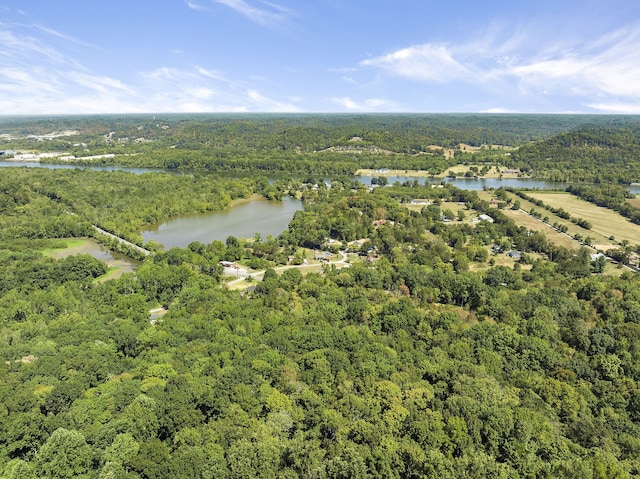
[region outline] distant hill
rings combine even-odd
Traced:
[[[510,166],[519,168],[536,176],[560,181],[611,182],[627,184],[640,180],[640,122],[619,126],[587,125],[520,148],[517,152],[512,153]]]

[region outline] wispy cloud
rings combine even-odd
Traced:
[[[255,111],[284,112],[299,112],[302,110],[290,102],[284,102],[267,97],[256,90],[251,89],[247,91],[247,97],[253,107],[252,110]]]
[[[185,1],[185,3],[189,9],[197,11],[208,11],[208,9],[206,6],[192,2],[188,1]]]
[[[518,30],[512,37],[505,40],[491,34],[463,44],[426,44],[413,46],[359,62],[361,67],[373,68],[383,73],[419,82],[432,83],[453,82],[486,90],[504,88],[511,94],[538,96],[555,94],[576,99],[587,108],[609,112],[638,112],[636,105],[640,104],[640,39],[639,29],[630,27],[609,33],[589,42],[577,38],[573,42],[563,41],[554,46],[547,44],[538,51],[533,51],[531,46],[537,43],[533,34]]]
[[[251,79],[239,81],[227,77],[224,73],[214,69],[196,65],[179,67],[165,66],[138,72],[129,72],[127,79],[97,72],[75,60],[71,55],[63,53],[65,43],[78,44],[73,38],[59,32],[33,25],[19,34],[11,30],[12,25],[0,23],[0,44],[4,45],[0,52],[0,110],[6,114],[94,113],[181,112],[232,112],[265,111],[294,112],[299,111],[296,100],[289,98],[277,98],[267,92],[260,91]]]
[[[244,0],[212,0],[216,3],[224,5],[255,22],[263,25],[268,26],[280,23],[293,14],[292,11],[275,3],[263,1],[250,3]]]
[[[41,60],[60,64],[65,63],[69,63],[67,57],[51,46],[29,35],[17,35],[9,30],[0,30],[0,43],[3,47],[0,53],[0,58],[4,57],[5,60],[21,60],[28,64],[30,58],[35,55]]]

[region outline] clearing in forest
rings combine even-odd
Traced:
[[[544,234],[548,241],[556,245],[569,249],[578,249],[583,245],[570,236],[564,233],[559,232],[550,225],[545,223],[539,219],[534,217],[527,213],[521,210],[504,209],[502,212],[519,226],[523,226],[532,231],[538,231]]]
[[[626,240],[633,244],[640,244],[640,226],[633,223],[618,213],[610,209],[598,206],[581,199],[569,193],[554,192],[554,193],[533,192],[528,195],[542,201],[549,206],[557,208],[561,208],[568,212],[572,217],[585,219],[592,224],[591,230],[584,230],[584,236],[590,235],[590,231],[600,234],[605,237],[614,236],[617,241]]]

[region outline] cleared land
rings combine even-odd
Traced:
[[[632,206],[637,209],[640,209],[640,198],[635,198],[633,199],[627,199],[627,202]]]
[[[538,231],[544,234],[549,241],[558,246],[564,247],[568,249],[578,249],[582,246],[580,243],[571,237],[556,230],[551,226],[521,210],[504,209],[502,212],[520,226],[523,226],[532,231]]]
[[[475,166],[480,170],[483,165],[466,165],[460,164],[448,168],[441,173],[435,175],[426,170],[410,170],[388,169],[358,169],[354,174],[358,176],[400,176],[420,178],[447,178],[452,172],[457,176],[462,176],[470,170],[470,167]],[[515,178],[522,177],[516,172],[510,172],[504,173],[505,167],[492,167],[486,174],[478,176],[480,178]]]
[[[535,205],[529,201],[523,199],[512,193],[507,193],[507,197],[513,202],[518,201],[521,209],[527,212],[534,210],[538,212],[542,218],[546,218],[546,223],[531,216],[527,215],[517,218],[513,216],[511,217],[520,224],[534,230],[543,232],[551,242],[560,246],[564,246],[572,249],[576,249],[580,247],[581,243],[573,239],[574,235],[579,234],[584,238],[591,237],[593,247],[603,251],[618,247],[615,243],[608,239],[610,234],[604,235],[592,230],[587,230],[574,224],[569,220],[561,218],[544,208]],[[478,192],[479,197],[488,201],[495,200],[495,196],[490,192]],[[567,235],[562,234],[549,225],[556,224],[566,226],[567,230]],[[528,223],[526,224],[518,222],[520,218],[528,222],[533,221],[536,223]],[[510,210],[506,208],[502,210],[506,215]],[[536,228],[530,227],[529,224],[537,224]],[[530,197],[535,195],[531,192],[526,192]]]
[[[597,206],[568,193],[548,193],[536,192],[528,194],[533,198],[541,200],[546,204],[558,208],[562,208],[574,217],[579,218],[583,218],[592,224],[591,230],[582,230],[584,237],[588,235],[593,237],[595,233],[607,238],[613,235],[617,241],[626,240],[633,244],[640,244],[640,226],[633,223],[618,213],[609,209]]]

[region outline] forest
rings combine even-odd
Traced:
[[[325,185],[287,177],[273,183],[260,176],[237,179],[214,175],[3,167],[0,191],[0,478],[343,478],[628,478],[640,476],[640,277],[629,268],[608,264],[608,269],[585,248],[567,249],[551,242],[546,235],[517,224],[505,211],[518,205],[505,201],[506,190],[479,192],[413,182],[368,186],[337,176]],[[288,194],[305,203],[279,237],[234,238],[167,250],[156,244],[143,244],[138,232],[143,225],[171,216],[227,209],[233,200],[255,194],[276,201]],[[106,265],[88,254],[55,259],[47,252],[64,249],[66,239],[93,235],[95,225],[152,251],[133,272],[105,281]],[[582,140],[564,146],[554,142],[579,119],[553,118],[527,133],[524,125],[497,117],[486,122],[516,142],[540,140],[519,150],[584,147]],[[571,190],[595,203],[635,213],[620,186],[603,184]],[[266,270],[243,289],[233,289],[220,264],[221,259]],[[345,254],[348,268],[328,263],[310,271],[295,266],[318,250]],[[597,148],[633,147],[628,118],[624,131]],[[53,131],[47,119],[36,133],[27,119],[13,119],[12,128],[37,135]],[[611,168],[585,156],[583,169],[605,177]],[[199,126],[239,127],[242,118],[229,117]],[[533,153],[510,157],[522,167],[537,162]],[[306,127],[315,119],[295,117],[281,121]],[[56,126],[56,131],[75,128],[74,119]],[[366,135],[365,124],[343,136]],[[116,119],[95,119],[95,129],[102,135],[101,124]],[[605,116],[603,122],[623,121]]]
[[[610,182],[632,183],[639,180],[640,174],[632,159],[637,156],[640,130],[640,117],[624,115],[406,115],[234,115],[148,115],[52,117],[0,117],[0,149],[60,154],[65,163],[84,165],[116,165],[155,167],[177,170],[250,172],[295,174],[352,175],[360,168],[416,169],[439,175],[449,167],[464,162],[489,163],[520,169],[530,176],[560,181]],[[462,144],[482,150],[472,153],[462,151]],[[39,161],[60,162],[59,157],[46,157]],[[597,170],[604,160],[611,168]],[[518,150],[504,155],[502,147]]]

